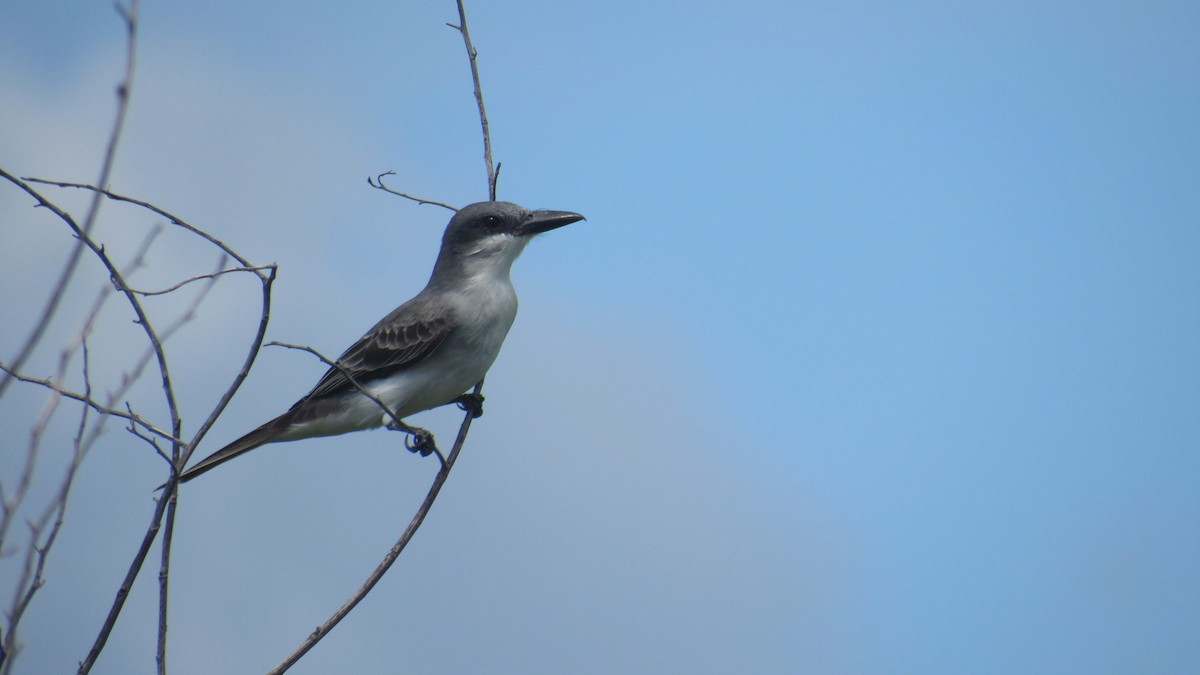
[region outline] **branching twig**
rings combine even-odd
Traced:
[[[127,36],[126,62],[123,79],[117,87],[117,109],[96,185],[108,184],[126,118],[136,59],[136,37],[139,0],[130,0],[129,10],[116,6],[126,26]],[[17,355],[11,362],[13,369],[19,371],[43,335],[56,311],[84,250],[84,242],[80,239],[72,249],[40,317]],[[102,200],[98,194],[93,197],[81,229],[87,236],[92,232]],[[6,375],[0,379],[0,397],[13,378]],[[0,169],[0,175],[21,187],[25,187],[11,175]],[[56,208],[50,208],[61,218],[65,214]],[[5,656],[0,651],[0,666]],[[42,206],[51,206],[43,201]]]
[[[167,497],[158,501],[146,534],[91,649],[79,667],[79,673],[89,673],[105,644],[156,535],[169,502],[160,579],[160,621],[158,657],[158,672],[165,673],[166,583],[177,472],[225,408],[246,377],[261,348],[269,315],[271,289],[276,273],[275,265],[255,266],[214,237],[148,202],[120,195],[99,186],[108,185],[116,149],[124,123],[133,78],[139,0],[130,0],[129,8],[117,7],[127,30],[128,46],[124,78],[118,86],[118,112],[102,167],[96,186],[39,179],[19,179],[0,168],[0,176],[32,196],[38,206],[48,209],[69,226],[77,241],[42,313],[16,358],[6,366],[0,362],[0,393],[14,379],[37,383],[50,389],[54,400],[68,398],[83,402],[81,436],[76,441],[76,454],[58,498],[32,528],[30,554],[38,557],[31,576],[17,587],[25,591],[8,618],[22,613],[40,584],[45,557],[57,535],[68,493],[83,453],[92,446],[110,415],[128,420],[131,432],[152,444],[158,453],[165,454],[152,437],[165,439],[171,444],[172,472]],[[151,346],[131,372],[126,372],[107,406],[95,400],[85,371],[86,394],[70,391],[61,384],[61,378],[40,380],[23,375],[21,369],[54,315],[85,249],[92,251],[105,267],[114,286],[126,297]],[[162,344],[191,318],[219,276],[235,271],[252,271],[259,277],[262,287],[262,310],[256,335],[241,369],[189,444],[182,440],[181,422]],[[214,245],[242,266],[224,270],[224,260],[215,272],[195,277],[160,291],[140,291],[127,284],[128,271],[113,265],[102,245],[98,246],[92,234],[100,206],[105,199],[129,202],[167,218],[171,222]],[[162,431],[133,412],[120,411],[113,404],[136,381],[150,361],[157,361],[171,420],[171,431]],[[198,280],[207,280],[207,285],[183,315],[164,331],[156,331],[138,298],[169,293]],[[92,191],[91,206],[82,225],[30,186],[35,183]],[[10,623],[0,636],[0,669],[11,669],[16,626]],[[101,413],[86,438],[81,437],[89,410]],[[52,529],[46,529],[52,511],[58,514]],[[6,506],[12,502],[0,491]],[[11,517],[16,508],[4,510]],[[83,333],[90,331],[90,319]]]
[[[44,583],[44,571],[49,552],[53,547],[64,522],[67,502],[75,476],[90,445],[83,439],[88,423],[88,406],[83,406],[73,443],[74,452],[65,477],[54,500],[50,503],[37,521],[30,524],[31,542],[26,558],[25,572],[17,587],[18,596],[9,615],[10,626],[3,647],[7,656],[3,667],[0,671],[6,674],[11,672],[14,657],[19,646],[16,642],[16,631],[35,594]],[[90,398],[91,392],[88,349],[85,337],[81,345],[83,360],[83,374],[86,395]],[[55,518],[44,541],[41,536],[51,517]]]
[[[62,397],[81,401],[103,414],[107,411],[87,395],[81,395],[65,390],[61,384],[65,378],[72,358],[90,333],[106,301],[111,295],[111,287],[106,285],[99,290],[90,310],[85,316],[82,327],[60,352],[57,370],[53,377],[41,380],[24,376],[0,362],[0,368],[8,378],[40,384],[50,389],[52,393],[33,428],[23,469],[12,493],[0,500],[0,549],[2,549],[12,522],[24,499],[37,463],[42,437]],[[143,266],[145,257],[158,232],[154,228],[145,238],[127,268],[133,271]],[[16,627],[14,623],[10,625],[9,635],[13,635]],[[11,655],[13,650],[5,650]]]
[[[103,421],[110,415],[128,420],[133,433],[154,445],[158,454],[163,454],[154,441],[137,430],[142,429],[171,442],[173,449],[185,447],[186,443],[175,435],[162,431],[144,420],[131,410],[124,412],[112,407],[140,377],[141,371],[155,355],[161,351],[161,345],[193,318],[197,308],[204,300],[218,278],[218,274],[202,275],[208,282],[204,289],[194,298],[187,310],[160,334],[160,342],[148,348],[132,370],[123,375],[120,388],[109,395],[110,401],[108,405],[102,405],[92,398],[89,380],[85,378],[88,388],[86,393],[80,394],[66,389],[52,379],[37,379],[13,373],[14,377],[23,381],[40,384],[50,389],[60,396],[81,401],[85,404],[85,409],[92,409],[101,413],[101,419],[94,427],[86,442],[78,443],[75,457],[56,502],[61,513],[65,509],[66,499],[74,474],[81,462],[83,455],[94,443],[103,427]],[[122,603],[144,559],[142,554],[132,565],[126,580],[128,586],[123,586],[117,597]],[[115,604],[105,625],[109,632],[120,610],[120,606]],[[99,302],[85,323],[84,335],[89,330],[99,310]],[[130,270],[140,266],[145,250],[144,245]],[[156,524],[161,518],[161,513],[156,513]],[[123,283],[117,275],[118,287]],[[46,551],[49,546],[42,546],[41,551]],[[57,525],[51,533],[56,535]],[[165,579],[165,573],[159,579]],[[10,629],[9,636],[14,635]]]
[[[131,427],[137,422],[153,433],[163,433],[143,421],[130,410],[127,415],[111,408],[115,401],[122,397],[137,378],[125,376],[119,389],[109,394],[109,405],[101,405],[93,400],[89,364],[89,354],[86,341],[107,299],[111,294],[111,288],[105,286],[98,294],[78,333],[61,352],[58,370],[53,378],[37,380],[4,369],[16,379],[41,384],[54,391],[41,418],[35,427],[26,471],[30,472],[36,457],[40,437],[52,413],[62,398],[70,398],[84,402],[74,444],[74,450],[64,478],[55,497],[37,521],[31,524],[31,545],[27,554],[26,573],[16,587],[18,595],[9,614],[10,624],[6,640],[14,643],[4,645],[7,656],[2,672],[10,672],[17,649],[15,638],[18,625],[34,594],[41,586],[45,562],[61,528],[74,479],[87,453],[100,436],[110,413],[130,419]],[[66,390],[60,383],[65,377],[69,363],[76,350],[82,350],[85,393],[79,394]],[[147,253],[161,229],[151,228],[126,269],[130,274],[144,266]],[[89,409],[102,413],[85,439]],[[42,543],[42,535],[52,515],[55,519],[49,534]],[[37,556],[36,568],[29,557],[35,552]]]
[[[111,415],[128,420],[134,434],[150,441],[161,452],[152,440],[137,431],[141,429],[170,441],[175,457],[186,443],[178,437],[178,424],[174,433],[167,433],[144,420],[130,409],[124,413],[113,406],[140,377],[142,371],[155,356],[162,358],[162,345],[194,317],[197,308],[205,299],[218,278],[217,273],[200,276],[208,282],[181,316],[160,333],[156,333],[148,326],[148,316],[139,312],[140,321],[153,337],[150,345],[131,371],[127,371],[121,378],[121,386],[109,395],[109,403],[105,405],[96,402],[91,394],[90,381],[84,376],[88,389],[84,395],[68,390],[57,382],[62,379],[61,366],[59,375],[51,379],[32,378],[13,372],[15,379],[36,383],[51,389],[59,396],[84,402],[85,408],[100,412],[101,416],[86,441],[79,443],[67,477],[55,502],[61,514],[65,509],[66,501],[74,474],[88,448],[92,446],[102,430],[104,421]],[[161,228],[154,228],[123,275],[109,260],[102,247],[98,248],[89,239],[84,242],[94,250],[108,269],[115,284],[128,297],[132,294],[123,278],[141,266],[149,244]],[[64,353],[63,364],[76,345],[85,337],[99,312],[105,293],[98,299],[79,336]],[[105,625],[110,631],[128,589],[123,593],[118,593],[118,602],[114,604]],[[141,565],[140,559],[130,570],[134,577]],[[35,531],[35,546],[38,535],[43,526]],[[49,546],[41,546],[42,556]],[[222,253],[222,266],[226,256]],[[14,634],[10,627],[9,638]],[[102,638],[107,636],[102,628]],[[56,536],[57,527],[51,532]],[[81,668],[90,667],[81,663]]]
[[[86,406],[105,416],[112,416],[122,418],[156,436],[173,443],[183,444],[182,440],[168,432],[160,429],[140,416],[98,402],[88,394],[72,391],[58,384],[51,378],[38,378],[22,375],[4,363],[0,363],[0,370],[11,376],[18,381],[39,385],[51,390],[60,396],[81,402]],[[136,378],[126,376],[125,380],[131,384]]]
[[[155,205],[145,201],[115,193],[92,185],[77,183],[48,180],[31,177],[24,177],[26,181],[66,188],[73,188],[87,190],[115,201],[125,202],[141,207],[166,218],[173,224],[184,229],[216,246],[244,267],[251,268],[256,267],[228,246],[208,233],[196,227]]]
[[[137,550],[125,577],[117,591],[117,598],[101,629],[88,661],[81,663],[80,670],[81,675],[89,670],[115,624],[124,600],[128,596],[158,533],[169,505],[175,503],[179,473],[202,439],[227,406],[246,378],[261,349],[269,319],[271,300],[271,290],[276,277],[277,265],[264,265],[265,275],[258,271],[262,287],[262,306],[257,330],[241,368],[190,442],[181,446],[173,442],[173,446],[186,448],[182,454],[173,458],[170,476],[158,500],[149,525]],[[242,257],[210,237],[204,236],[246,267],[253,267]],[[160,639],[164,639],[166,629],[160,626]]]
[[[177,442],[180,433],[178,416],[172,407],[173,432],[171,475],[164,492],[158,500],[150,524],[119,588],[113,604],[86,660],[81,663],[79,673],[83,675],[90,670],[112,630],[161,526],[169,504],[175,501],[178,468],[185,464],[193,449],[231,398],[244,379],[259,350],[269,314],[270,287],[275,277],[275,266],[269,264],[267,276],[263,278],[264,302],[258,333],[242,370],[190,443]],[[190,319],[199,303],[218,278],[210,274],[209,284],[180,319],[162,334],[168,337]],[[162,350],[161,340],[151,340],[151,352],[161,358]],[[165,596],[160,594],[160,621],[165,611]],[[165,571],[160,567],[160,592],[165,586]],[[164,386],[169,402],[174,400],[167,381]],[[127,294],[131,293],[122,279],[114,277]],[[160,640],[165,640],[165,631],[160,624]],[[227,252],[238,261],[244,260],[234,252]],[[165,654],[165,648],[160,641],[159,654]],[[169,549],[169,542],[165,542],[164,547]],[[167,526],[173,528],[173,519]],[[165,660],[159,667],[165,669]],[[254,267],[246,262],[245,267]],[[142,364],[149,359],[143,357]]]
[[[178,438],[181,424],[173,387],[171,383],[168,366],[161,339],[154,328],[137,295],[126,282],[124,273],[112,261],[103,247],[99,245],[68,216],[67,222],[77,237],[91,250],[106,269],[118,291],[125,295],[136,317],[136,323],[141,326],[146,335],[158,364],[163,388],[172,422],[172,437]],[[40,200],[45,201],[38,193],[27,186],[24,188]],[[97,198],[101,197],[103,193],[97,192]]]
[[[429,204],[443,207],[457,213],[458,209],[445,203],[437,201],[420,198],[401,192],[395,190],[385,185],[383,180],[385,176],[396,175],[394,171],[387,171],[374,178],[368,177],[367,181],[370,186],[387,192],[416,202],[420,205]]]

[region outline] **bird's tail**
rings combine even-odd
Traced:
[[[186,482],[212,469],[221,464],[262,445],[274,441],[287,427],[286,414],[264,424],[213,453],[182,473],[179,478],[180,483]]]

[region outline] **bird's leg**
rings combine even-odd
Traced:
[[[399,419],[394,419],[387,423],[386,427],[391,430],[404,432],[408,435],[405,439],[405,446],[410,452],[419,453],[423,458],[435,453],[440,453],[435,443],[432,433],[424,429],[407,425]]]
[[[473,419],[481,417],[483,413],[483,405],[484,398],[482,394],[470,392],[462,395],[450,402],[456,404],[465,411],[470,412]]]

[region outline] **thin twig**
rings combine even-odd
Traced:
[[[164,495],[159,497],[147,531],[121,584],[118,589],[116,598],[85,661],[80,663],[78,674],[83,675],[90,671],[103,648],[115,625],[116,621],[153,542],[157,535],[163,516],[167,500]]]
[[[133,80],[136,57],[136,35],[139,0],[130,0],[130,7],[127,11],[117,4],[117,9],[127,28],[127,44],[124,77],[117,87],[117,109],[96,185],[108,185],[114,163],[117,149],[124,127]],[[14,369],[19,371],[42,337],[57,309],[84,250],[84,244],[81,239],[72,249],[40,317],[15,358],[11,362]],[[81,230],[89,236],[94,227],[102,200],[97,193],[92,199]],[[0,397],[13,379],[6,374],[0,381]],[[0,175],[21,187],[25,187],[12,176],[0,168]],[[58,216],[63,217],[63,212],[56,208],[51,208]],[[0,651],[0,666],[5,658]],[[42,206],[50,206],[43,202]]]
[[[317,350],[311,347],[276,341],[270,341],[265,346],[277,346],[295,350],[304,351],[313,355],[329,367],[337,369],[359,393],[375,403],[398,428],[405,428],[405,424],[388,405],[362,385],[341,362],[329,359]]]
[[[177,500],[177,491],[172,491],[167,498],[168,502],[160,560],[159,579],[159,618],[156,660],[158,675],[166,675],[166,653],[170,559]],[[166,340],[195,317],[196,311],[214,287],[229,255],[223,252],[217,266],[219,271],[201,277],[206,279],[206,283],[183,314],[173,324],[163,331],[162,338]],[[180,461],[183,451],[183,443],[173,443],[171,457],[173,467]],[[182,433],[181,426],[176,426],[175,430],[177,435]],[[154,444],[159,455],[164,453]]]
[[[167,529],[164,535],[163,552],[163,566],[160,570],[160,616],[157,659],[160,674],[165,672],[165,643],[167,631],[167,569],[178,489],[178,477],[194,451],[208,431],[223,412],[248,375],[262,347],[269,320],[271,301],[271,291],[277,272],[277,265],[271,264],[260,267],[267,273],[256,272],[262,287],[262,300],[259,323],[250,347],[241,368],[190,442],[186,445],[183,454],[172,457],[170,476],[158,500],[150,523],[123,582],[118,591],[118,597],[127,596],[149,552],[165,514],[167,518]],[[247,267],[253,267],[249,262],[211,237],[203,236],[211,242],[217,243],[224,251]],[[109,618],[115,622],[115,616]]]
[[[79,225],[64,211],[40,195],[25,182],[0,169],[0,175],[35,198],[37,205],[48,209],[70,226],[78,241],[63,273],[30,337],[0,381],[0,392],[14,379],[25,379],[49,386],[60,396],[82,401],[85,418],[89,409],[101,413],[88,438],[77,446],[82,451],[93,444],[110,414],[129,420],[133,433],[151,443],[161,453],[153,439],[141,433],[142,429],[170,441],[173,460],[170,499],[160,499],[147,532],[96,640],[86,658],[79,666],[79,673],[89,673],[103,648],[162,522],[165,503],[174,504],[174,484],[178,469],[186,464],[189,455],[226,407],[245,379],[261,348],[269,315],[271,289],[276,273],[275,265],[255,267],[219,240],[154,205],[94,186],[37,179],[24,179],[31,182],[93,191],[92,206],[83,225]],[[157,359],[172,420],[172,432],[163,432],[130,411],[126,413],[95,402],[90,391],[84,395],[71,392],[49,380],[39,381],[20,375],[21,369],[55,312],[84,248],[90,248],[105,265],[115,286],[128,298],[151,344],[149,353],[121,383],[122,392],[131,386],[150,359]],[[181,440],[181,422],[175,402],[162,344],[178,327],[189,321],[208,288],[176,324],[157,336],[135,296],[167,293],[196,280],[209,279],[208,289],[217,277],[231,271],[255,272],[261,281],[263,300],[258,330],[241,369],[189,444]],[[119,269],[112,265],[102,248],[90,238],[99,205],[105,198],[132,203],[155,212],[214,245],[239,262],[242,268],[220,271],[190,279],[164,291],[140,292],[128,285]],[[97,186],[107,186],[133,80],[139,0],[130,0],[130,8],[116,7],[127,28],[128,46],[125,77],[118,87],[118,114]],[[160,612],[159,672],[165,672],[165,653],[161,639],[165,632],[166,586],[162,584]],[[15,637],[11,629],[1,636],[6,646]],[[0,649],[0,665],[12,663],[4,654]],[[168,559],[165,551],[161,574],[166,575]],[[44,556],[49,546],[37,546],[38,556]],[[47,541],[52,542],[57,533],[57,526]],[[167,529],[172,528],[172,518],[168,516]],[[170,549],[168,537],[163,548]],[[69,481],[64,484],[69,491]]]
[[[173,443],[183,443],[182,439],[177,438],[168,432],[160,429],[140,416],[123,411],[100,403],[86,394],[75,392],[56,383],[50,378],[37,378],[23,375],[16,371],[6,364],[0,362],[0,370],[22,382],[40,385],[53,391],[62,396],[82,403],[99,413],[125,419],[150,433]]]
[[[30,334],[12,362],[14,369],[19,371],[42,337],[57,309],[84,250],[84,243],[79,239],[72,249],[47,302],[43,307],[42,313]],[[70,215],[31,190],[24,182],[0,168],[0,176],[16,185],[35,197],[40,207],[44,207],[69,224],[74,222]],[[13,378],[6,374],[0,381],[0,397]],[[0,651],[0,665],[3,665],[4,654]],[[82,229],[90,233],[91,223]]]
[[[81,231],[75,232],[95,254],[108,271],[111,278],[119,291],[125,295],[137,318],[136,322],[141,326],[149,341],[158,366],[171,423],[173,437],[179,438],[182,424],[165,354],[162,341],[154,328],[137,295],[131,291],[121,272],[111,261],[102,247],[98,246],[89,236]],[[79,669],[80,675],[84,675],[89,672],[103,648],[127,599],[127,591],[123,593],[119,591],[107,617],[88,655],[81,663]],[[172,456],[177,458],[182,452],[181,444],[173,444]],[[131,569],[135,577],[137,570]],[[140,569],[140,563],[136,566]]]
[[[141,207],[166,218],[173,224],[182,228],[204,239],[214,245],[234,259],[243,266],[249,268],[255,267],[246,259],[241,256],[228,246],[208,233],[192,225],[173,214],[149,202],[115,193],[92,185],[77,183],[48,180],[31,177],[23,177],[26,181],[66,188],[73,188],[86,190],[116,201],[126,202]]]
[[[182,281],[164,289],[152,291],[141,290],[130,288],[132,292],[145,297],[168,294],[192,283],[203,280],[210,279],[226,274],[241,272],[258,272],[272,267],[272,265],[260,265],[258,266],[246,266],[226,268],[210,273],[194,276]],[[223,267],[223,262],[218,267]]]
[[[272,290],[278,269],[276,263],[262,266],[268,273],[259,275],[261,285],[261,300],[259,320],[255,334],[241,368],[200,427],[187,445],[187,449],[175,465],[167,491],[173,490],[178,475],[209,430],[226,408],[247,377],[263,345],[270,315]]]
[[[26,377],[0,362],[0,368],[7,376],[17,380],[41,384],[49,388],[52,392],[43,409],[38,421],[33,428],[24,466],[13,492],[0,501],[0,549],[2,549],[13,518],[23,502],[36,466],[43,434],[62,397],[83,401],[99,412],[104,413],[103,406],[90,400],[90,396],[75,394],[64,389],[60,383],[65,379],[72,358],[91,331],[106,301],[112,294],[112,287],[107,284],[100,288],[90,310],[85,316],[82,327],[60,352],[57,370],[53,377],[41,380]],[[159,230],[155,227],[147,235],[128,266],[130,272],[144,266],[145,257]]]
[[[145,433],[137,426],[131,423],[125,426],[125,430],[137,438],[145,442],[153,448],[156,454],[170,463],[170,456],[159,444],[158,439]],[[129,413],[133,414],[131,405],[126,401],[126,407]]]
[[[153,445],[159,454],[163,454],[153,439],[142,434],[137,430],[144,429],[171,442],[174,449],[185,445],[184,441],[153,426],[131,411],[123,412],[112,407],[113,403],[124,395],[133,384],[140,379],[140,373],[158,350],[152,345],[142,357],[132,371],[126,372],[121,379],[121,386],[109,395],[110,405],[99,404],[92,398],[90,380],[85,377],[88,388],[84,395],[67,390],[53,380],[41,380],[14,373],[17,379],[46,386],[63,397],[75,399],[85,403],[85,409],[94,409],[102,414],[85,443],[77,444],[77,452],[57,501],[60,512],[65,509],[66,499],[75,471],[81,463],[84,454],[95,442],[103,429],[103,422],[110,415],[129,420],[131,432]],[[161,333],[161,340],[165,342],[194,317],[197,307],[202,303],[217,280],[217,275],[208,275],[208,282],[181,316]],[[128,585],[123,585],[118,597],[126,596],[144,558],[144,554],[131,568],[126,580]],[[100,309],[98,303],[85,323],[84,336],[89,329]],[[145,244],[129,269],[139,267],[146,250]],[[110,612],[110,620],[115,623],[116,615]],[[158,513],[155,522],[162,518]],[[153,541],[153,534],[147,537]],[[57,527],[51,533],[56,534]]]
[[[484,157],[487,173],[488,192],[490,201],[496,201],[497,174],[493,161],[489,126],[477,62],[478,54],[472,44],[469,33],[463,0],[456,0],[459,17],[459,25],[446,24],[459,31],[463,39],[469,60],[474,88],[474,93],[480,118],[484,147]]]
[[[166,675],[166,651],[168,624],[168,602],[170,558],[178,494],[176,489],[163,497],[167,500],[167,505],[158,579],[159,583],[159,607],[157,641],[156,658],[157,675]]]
[[[4,648],[7,656],[0,673],[7,675],[11,672],[19,646],[16,642],[16,631],[35,594],[44,585],[44,573],[46,562],[64,522],[67,502],[75,477],[90,444],[85,442],[83,437],[88,425],[88,406],[81,408],[80,418],[73,443],[74,452],[65,477],[54,500],[49,504],[39,519],[34,523],[30,523],[31,535],[31,545],[27,554],[26,569],[28,573],[30,565],[29,556],[37,553],[31,576],[23,577],[17,588],[19,593],[24,589],[9,614],[10,625]],[[91,396],[89,354],[85,337],[82,343],[83,373],[86,395]],[[43,543],[40,538],[52,516],[55,520],[50,526],[50,530]]]
[[[385,176],[396,175],[394,171],[387,171],[374,178],[370,177],[367,178],[368,184],[372,187],[416,202],[420,205],[428,204],[439,206],[457,212],[457,208],[442,202],[420,198],[398,191],[386,186],[383,181]]]
[[[17,627],[34,594],[42,586],[44,566],[64,521],[67,504],[76,474],[82,465],[85,456],[99,438],[111,413],[122,414],[112,409],[112,404],[126,393],[137,378],[123,377],[121,388],[109,394],[109,405],[105,406],[95,402],[92,395],[87,340],[106,300],[112,295],[112,288],[105,284],[98,294],[78,333],[61,352],[58,371],[53,378],[38,383],[48,387],[54,392],[43,417],[45,423],[49,423],[49,416],[62,398],[72,398],[84,402],[74,444],[74,451],[63,480],[55,497],[47,506],[40,518],[31,525],[31,545],[29,555],[36,551],[37,561],[32,577],[23,577],[17,586],[18,593],[25,588],[24,595],[15,601],[10,616],[9,638],[15,640]],[[82,351],[84,388],[82,395],[67,391],[59,384],[65,377],[70,360],[77,350]],[[161,228],[155,227],[146,236],[126,269],[130,274],[144,266],[146,257]],[[17,650],[15,646],[4,649],[9,654],[1,672],[9,673]],[[85,439],[89,409],[102,413]],[[55,520],[44,543],[39,543],[42,535],[52,515]],[[34,437],[39,439],[43,429],[43,421],[39,422],[35,427]],[[132,428],[136,428],[133,420],[141,419],[130,410],[128,416]],[[25,381],[33,381],[17,373],[13,373],[14,378]],[[154,428],[143,422],[149,430]],[[30,461],[36,456],[31,454]]]

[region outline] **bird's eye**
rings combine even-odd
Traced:
[[[490,230],[498,228],[501,224],[502,220],[499,216],[493,215],[488,215],[483,218],[483,225],[485,228]]]

